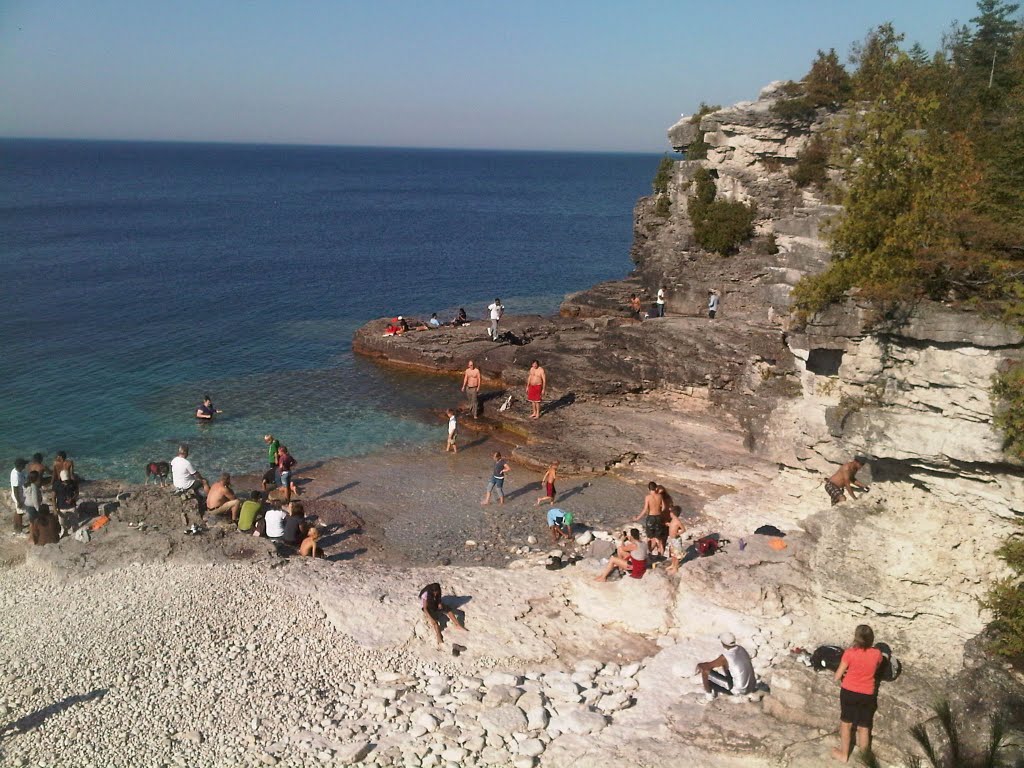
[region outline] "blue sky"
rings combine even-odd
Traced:
[[[621,2],[550,0],[416,2],[392,0],[199,1],[99,0],[0,0],[0,136],[148,139],[439,147],[665,151],[665,128],[703,101],[726,104],[753,97],[770,80],[802,77],[818,48],[846,51],[871,27],[888,20],[931,51],[954,18],[965,22],[976,13],[973,0],[738,0],[718,3],[694,0]]]

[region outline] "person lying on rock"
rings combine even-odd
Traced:
[[[713,700],[718,693],[737,696],[751,694],[756,691],[756,679],[749,654],[743,647],[737,644],[735,636],[731,633],[722,633],[718,638],[723,648],[722,653],[714,660],[698,663],[694,672],[701,675],[706,700]]]
[[[456,614],[454,608],[446,604],[442,597],[442,589],[440,583],[431,583],[424,587],[419,594],[420,605],[428,625],[433,629],[438,646],[443,644],[442,630],[435,614],[444,614],[459,629],[467,631]]]
[[[642,578],[648,567],[648,546],[641,538],[640,530],[633,528],[628,533],[623,532],[622,541],[615,556],[610,557],[608,565],[603,573],[594,579],[603,582],[607,580],[611,573],[617,569],[633,578],[638,579]]]
[[[845,500],[845,494],[849,493],[851,499],[856,499],[854,488],[866,493],[869,491],[869,487],[857,482],[855,478],[858,471],[867,464],[867,459],[863,457],[855,457],[852,461],[845,463],[826,481],[824,485],[833,506]]]

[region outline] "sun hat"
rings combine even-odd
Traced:
[[[719,639],[723,646],[728,647],[732,647],[736,645],[736,637],[731,633],[727,632],[719,635]]]

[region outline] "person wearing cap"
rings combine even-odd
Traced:
[[[501,302],[500,298],[495,298],[494,302],[488,306],[490,322],[490,326],[488,329],[488,335],[494,341],[498,341],[498,325],[504,314],[504,307]]]
[[[64,536],[72,530],[72,519],[77,507],[79,496],[79,489],[78,484],[67,469],[62,469],[59,474],[57,479],[53,486],[54,503],[60,528],[60,535]]]
[[[551,533],[553,543],[558,541],[560,538],[571,539],[571,535],[573,520],[573,514],[556,507],[552,506],[547,513],[547,523]]]
[[[849,493],[851,499],[855,500],[854,488],[866,493],[870,488],[855,480],[858,471],[867,464],[867,458],[859,456],[844,464],[824,483],[825,489],[831,500],[832,506],[845,500],[845,494]]]
[[[708,289],[708,295],[707,310],[709,319],[715,319],[719,305],[719,295],[717,291],[713,289]]]
[[[701,675],[706,700],[713,700],[718,692],[730,695],[746,695],[756,692],[756,679],[749,654],[743,647],[737,644],[735,636],[727,632],[718,636],[723,649],[722,653],[714,660],[698,663],[694,672]]]

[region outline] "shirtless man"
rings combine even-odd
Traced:
[[[62,451],[58,451],[53,464],[52,479],[54,482],[59,478],[62,471],[67,471],[71,479],[75,479],[74,466],[74,462],[67,458],[66,452]]]
[[[478,404],[478,396],[481,379],[480,371],[476,368],[473,360],[469,360],[464,375],[462,387],[462,391],[466,393],[467,403],[470,412],[473,418],[477,420],[479,407]]]
[[[231,487],[231,476],[227,473],[222,473],[218,482],[212,483],[207,499],[207,511],[212,514],[225,514],[230,513],[232,522],[237,523],[242,501],[236,497]]]
[[[546,390],[546,375],[544,369],[540,366],[539,361],[535,359],[531,362],[531,366],[527,378],[527,399],[531,403],[532,411],[531,418],[535,419],[539,419],[540,413],[541,402]]]
[[[26,472],[32,472],[34,471],[39,473],[40,479],[43,483],[49,482],[52,484],[53,478],[48,476],[47,475],[49,469],[43,462],[43,455],[40,453],[35,453],[26,468]]]
[[[845,493],[849,493],[850,497],[855,500],[854,488],[864,492],[868,492],[868,487],[856,481],[856,474],[867,462],[867,458],[857,457],[851,461],[844,464],[825,482],[825,489],[831,500],[832,506],[845,500]]]
[[[644,500],[643,508],[640,514],[634,518],[634,523],[644,519],[644,531],[647,537],[650,550],[652,555],[659,555],[663,553],[663,548],[661,539],[662,533],[662,525],[661,521],[664,503],[662,494],[658,492],[659,485],[652,480],[648,485],[649,491]]]
[[[642,315],[641,300],[636,294],[632,294],[629,301],[630,310],[636,319],[642,319]]]

